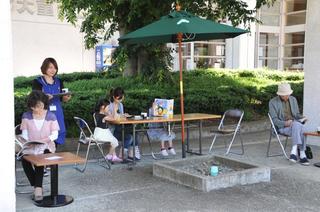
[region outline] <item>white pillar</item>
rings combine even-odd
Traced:
[[[4,211],[8,212],[15,211],[15,179],[14,166],[15,168],[14,153],[14,107],[13,94],[14,96],[13,87],[12,48],[11,19],[10,6],[10,0],[6,0],[4,1],[0,1],[0,27],[1,31],[0,46],[0,74],[1,92],[2,94],[0,108],[0,116],[2,121],[1,130],[1,138],[0,159],[1,175],[0,186],[1,190],[0,195],[0,211]]]
[[[308,130],[314,131],[318,125],[319,127],[320,125],[320,70],[319,66],[320,48],[319,36],[320,34],[320,21],[319,23],[320,16],[319,12],[320,4],[320,0],[307,0],[307,11],[306,24],[305,37],[304,70],[305,74],[304,87],[304,103],[303,101],[304,109],[304,113],[309,119],[307,126]]]

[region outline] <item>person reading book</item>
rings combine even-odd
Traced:
[[[29,143],[24,149],[23,147],[22,155],[28,155],[32,154],[35,155],[47,153],[53,153],[57,150],[54,142],[58,137],[59,125],[56,117],[54,113],[48,110],[49,101],[48,96],[41,91],[35,90],[29,94],[27,101],[27,106],[29,110],[22,115],[22,120],[20,128],[22,132],[21,136],[22,136],[21,140],[24,144]],[[22,157],[22,163],[23,169],[31,185],[35,188],[33,198],[35,201],[39,201],[43,199],[42,190],[42,186],[44,171],[44,166],[34,166],[29,162]]]
[[[174,132],[170,132],[170,134],[164,127],[163,123],[149,123],[148,125],[149,129],[147,131],[149,138],[152,140],[160,141],[160,151],[161,155],[165,157],[169,155],[168,153],[170,153],[172,155],[176,155],[176,153],[173,146],[173,141],[175,138],[175,134]],[[154,117],[154,111],[157,109],[155,109],[157,106],[155,102],[153,102],[151,107],[149,109],[149,117]],[[166,141],[167,143],[167,149],[166,146]]]
[[[109,99],[110,103],[109,106],[109,112],[110,116],[117,120],[121,118],[128,118],[132,116],[127,113],[125,113],[124,108],[123,101],[125,96],[125,92],[124,91],[121,87],[116,87],[118,88],[112,89],[110,90],[109,95]],[[125,131],[124,136],[124,140],[123,149],[124,155],[120,155],[122,159],[125,159],[125,155],[128,155],[128,159],[133,159],[133,135]],[[109,127],[113,134],[118,140],[122,140],[122,127],[119,125],[114,125],[110,124]],[[139,149],[139,145],[137,137],[136,136],[135,143],[135,159],[140,161],[141,157],[140,151]],[[120,149],[120,153],[122,152]]]
[[[292,137],[292,147],[290,155],[290,161],[294,162],[294,163],[298,161],[298,148],[299,146],[300,160],[300,164],[305,165],[309,165],[309,162],[307,158],[305,153],[306,147],[304,136],[305,129],[303,124],[307,121],[307,118],[300,114],[298,104],[296,98],[290,95],[294,92],[293,91],[289,83],[282,83],[278,85],[277,96],[269,101],[269,113],[279,133],[285,135]]]

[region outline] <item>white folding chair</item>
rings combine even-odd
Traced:
[[[24,149],[25,148],[23,143],[18,139],[18,137],[21,133],[20,128],[20,124],[16,126],[15,125],[14,131],[15,129],[15,159],[16,157],[15,165],[15,172],[17,168],[16,165],[17,161],[21,161],[23,155],[22,153]],[[33,192],[33,190],[28,182],[24,182],[20,181],[17,180],[17,173],[15,173],[16,179],[15,189],[16,193],[21,194],[29,194]],[[27,190],[23,189],[19,189],[19,187],[23,188],[25,187],[29,187],[31,188]]]
[[[287,135],[280,134],[277,130],[273,122],[272,118],[268,112],[268,116],[271,124],[270,131],[270,135],[268,144],[267,153],[267,157],[271,157],[280,156],[283,154],[288,160],[289,158],[285,151],[287,144],[287,143],[289,136]],[[270,149],[271,145],[272,137],[276,137],[277,140],[281,148],[282,152],[282,154],[270,154]],[[282,136],[286,138],[285,140],[285,144],[284,147],[281,141],[280,136]]]
[[[227,149],[226,141],[225,143],[226,151],[225,155],[227,155],[230,153],[242,155],[244,154],[244,148],[243,143],[240,132],[242,119],[243,119],[244,112],[243,110],[235,109],[230,109],[225,112],[221,120],[217,130],[214,130],[214,136],[213,140],[209,149],[209,153],[211,153],[213,148],[213,146],[218,136],[227,135],[233,135],[228,147]],[[230,150],[235,139],[237,135],[238,134],[239,134],[239,136],[241,144],[241,153],[234,152],[230,152]]]
[[[112,168],[109,162],[105,157],[105,155],[102,149],[102,144],[103,146],[104,142],[100,142],[95,139],[91,130],[87,123],[84,119],[78,117],[74,117],[74,119],[80,131],[80,135],[79,136],[77,150],[76,154],[78,157],[80,148],[81,145],[86,145],[87,147],[86,154],[85,163],[82,168],[78,168],[78,164],[75,164],[75,169],[81,172],[84,172],[86,168],[88,160],[88,158],[91,146],[96,146],[101,154],[102,158],[103,157],[102,161],[106,162],[106,167],[99,159],[98,161],[99,165],[107,169],[108,169]]]

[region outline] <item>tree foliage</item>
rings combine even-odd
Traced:
[[[85,44],[86,48],[92,48],[99,42],[107,40],[117,31],[122,35],[128,32],[135,30],[152,22],[169,13],[175,7],[176,1],[170,0],[82,0],[56,0],[59,4],[59,14],[60,18],[64,18],[70,23],[75,24],[81,20],[81,27],[80,31],[84,33]],[[250,23],[258,21],[255,15],[257,11],[261,6],[266,4],[270,6],[276,0],[257,0],[254,8],[250,8],[245,0],[179,0],[179,4],[186,10],[196,15],[215,21],[226,19],[230,21],[235,26],[243,24],[245,28],[250,28]],[[157,49],[164,49],[158,45],[153,47],[153,51],[150,51],[150,46],[139,46],[128,49],[129,59],[136,57],[136,63],[139,56],[139,52],[147,50],[151,54],[147,60],[157,60],[153,55]],[[167,63],[167,61],[163,61],[160,63]],[[142,69],[144,67],[133,67]]]

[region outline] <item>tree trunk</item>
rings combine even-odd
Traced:
[[[140,73],[141,73],[142,68],[144,64],[145,64],[148,59],[148,55],[146,51],[145,50],[141,50],[138,54],[137,63],[137,72]]]
[[[126,67],[123,74],[125,76],[135,76],[137,73],[137,67],[138,69],[137,64],[138,64],[137,57],[129,57],[127,63],[126,62]],[[124,27],[119,27],[119,31],[120,37],[125,34],[126,30]]]
[[[126,67],[123,74],[125,75],[123,76],[133,76],[137,75],[137,67],[138,69],[137,64],[138,64],[137,62],[137,58],[135,57],[129,57],[127,63],[126,62]]]

